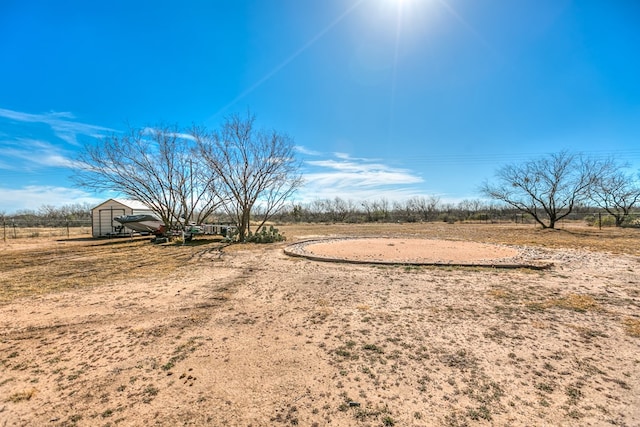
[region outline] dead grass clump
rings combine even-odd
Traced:
[[[329,301],[325,299],[322,298],[317,300],[317,303],[318,307],[316,311],[316,316],[317,316],[323,320],[333,313],[333,309],[329,306]]]
[[[555,299],[549,299],[545,301],[527,304],[530,308],[537,309],[559,308],[581,312],[585,312],[589,310],[599,310],[599,305],[594,298],[588,295],[570,294],[564,297]]]
[[[517,294],[507,289],[501,288],[493,288],[488,291],[488,295],[498,300],[501,300],[507,302],[516,302],[520,299],[520,295]]]
[[[37,389],[33,388],[20,392],[15,393],[9,396],[7,400],[9,402],[17,403],[23,401],[28,401],[37,393]]]
[[[493,289],[489,291],[488,290],[489,295],[493,296],[493,297],[501,299],[505,299],[509,297],[510,295],[508,292],[503,289]]]
[[[623,322],[627,334],[634,337],[640,337],[640,319],[630,318],[626,318]]]

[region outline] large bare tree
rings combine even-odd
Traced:
[[[210,170],[210,174],[220,180],[220,193],[225,202],[224,206],[229,214],[236,218],[239,241],[245,241],[251,233],[251,222],[252,214],[259,216],[256,232],[258,232],[270,218],[284,207],[286,202],[302,184],[299,162],[296,160],[293,140],[288,136],[273,130],[256,129],[255,116],[248,111],[245,116],[234,114],[228,116],[218,131],[208,132],[203,129],[194,129],[192,134],[198,142],[201,155]]]
[[[563,151],[548,156],[518,164],[507,165],[498,170],[496,175],[498,180],[497,184],[484,183],[480,190],[484,195],[502,202],[530,215],[544,228],[555,228],[557,222],[570,214],[576,205],[587,197],[590,186],[594,184],[601,175],[606,167],[606,163],[592,160],[576,154]]]
[[[589,190],[589,197],[596,205],[603,209],[615,218],[615,224],[617,228],[622,225],[635,205],[640,201],[640,184],[636,178],[632,175],[624,172],[624,166],[616,163],[612,161],[608,161],[608,166],[603,174],[594,183]]]
[[[142,202],[157,214],[169,230],[178,227],[185,221],[201,222],[221,204],[215,188],[215,177],[202,172],[204,167],[192,136],[181,132],[175,127],[161,126],[156,128],[130,129],[124,134],[115,134],[95,144],[86,144],[78,157],[79,166],[73,179],[81,186],[99,191],[112,191]]]

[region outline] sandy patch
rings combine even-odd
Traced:
[[[314,255],[366,261],[367,260],[398,262],[463,262],[496,260],[513,257],[518,254],[518,250],[503,246],[491,245],[472,242],[425,239],[377,238],[358,238],[346,239],[331,239],[323,241],[312,241],[303,246],[304,251]]]
[[[285,253],[294,256],[300,256],[315,260],[361,263],[464,266],[484,266],[546,268],[550,266],[550,262],[544,262],[530,250],[503,245],[489,244],[465,241],[390,237],[385,238],[375,237],[359,237],[357,238],[331,238],[307,240],[290,245],[285,248]]]

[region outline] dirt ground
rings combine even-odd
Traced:
[[[408,225],[301,225],[280,227],[289,241],[271,245],[221,245],[219,241],[203,239],[184,245],[151,245],[147,239],[93,240],[18,239],[0,243],[0,426],[279,426],[484,426],[495,425],[640,426],[640,231],[567,227],[563,230],[540,230],[532,226],[436,223]],[[437,240],[446,246],[476,248],[468,256],[478,259],[521,257],[553,263],[546,270],[330,263],[285,255],[284,248],[294,242],[326,237],[340,243],[332,248],[341,256],[396,256],[402,241],[415,243],[428,252],[419,257],[417,245],[402,254],[425,259]],[[348,236],[369,243],[348,255]],[[331,244],[308,249],[331,252]],[[445,256],[443,250],[429,256],[443,259],[458,255]],[[430,239],[432,245],[419,244],[417,239]]]

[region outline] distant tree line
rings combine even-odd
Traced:
[[[453,223],[458,222],[493,223],[501,222],[538,223],[533,216],[506,204],[482,199],[466,199],[456,203],[442,202],[438,196],[417,196],[403,202],[383,199],[360,202],[338,197],[331,199],[320,199],[305,203],[293,203],[273,219],[285,223],[366,223],[377,222],[398,223],[441,222]],[[564,220],[575,220],[584,221],[591,225],[613,226],[618,225],[615,217],[599,206],[580,203],[574,207],[571,213],[563,217]],[[635,209],[630,211],[623,226],[640,226],[640,210]]]
[[[69,225],[73,226],[88,225],[91,223],[91,210],[92,206],[88,203],[74,203],[58,207],[50,205],[43,205],[36,210],[19,210],[12,214],[6,214],[0,210],[0,222],[7,224],[17,224],[21,227],[61,227]]]
[[[396,223],[445,222],[449,223],[462,222],[496,223],[501,222],[536,223],[534,217],[508,205],[481,199],[466,199],[456,203],[443,202],[438,196],[417,196],[404,201],[392,201],[382,198],[377,200],[359,201],[337,197],[330,199],[319,199],[306,203],[290,203],[271,219],[279,223],[366,223],[377,222]],[[87,202],[56,207],[46,204],[35,210],[22,210],[10,215],[0,212],[0,220],[9,225],[15,223],[22,227],[44,227],[85,226],[91,224],[91,206]],[[565,219],[583,221],[592,225],[615,226],[640,226],[640,208],[629,209],[624,222],[620,223],[617,218],[596,204],[578,204]],[[233,220],[224,210],[218,210],[203,220],[225,222]],[[263,215],[259,215],[251,221],[261,220]]]

